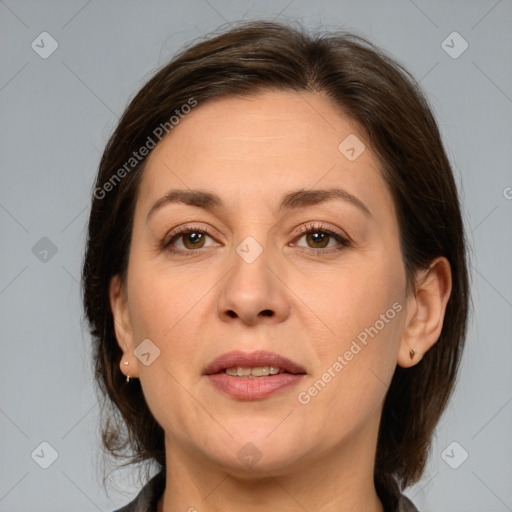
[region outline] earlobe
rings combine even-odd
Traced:
[[[447,304],[451,293],[452,284],[451,267],[446,257],[439,257],[432,262],[428,269],[419,271],[416,280],[417,284],[410,298],[408,306],[410,313],[405,326],[397,362],[399,366],[406,368],[416,365],[426,353],[439,339],[442,329]]]

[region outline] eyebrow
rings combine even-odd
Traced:
[[[341,188],[335,187],[327,189],[303,189],[287,193],[283,198],[279,206],[278,211],[291,210],[318,204],[324,202],[334,200],[342,200],[355,206],[367,216],[372,217],[370,210],[360,199]],[[223,205],[222,199],[217,195],[211,192],[202,190],[180,189],[173,189],[157,200],[150,209],[146,218],[146,223],[157,210],[168,204],[179,203],[199,207],[210,211],[221,208]]]

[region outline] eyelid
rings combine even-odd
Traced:
[[[191,224],[188,224],[177,227],[165,235],[160,245],[163,249],[167,249],[175,238],[179,238],[180,235],[188,233],[198,231],[196,232],[204,233],[210,237],[210,238],[215,239],[215,237],[211,231],[211,228],[207,226],[202,226]],[[176,251],[178,252],[181,250],[177,249]]]
[[[311,248],[299,246],[309,251],[328,253],[333,251],[340,250],[344,248],[352,246],[353,243],[350,237],[343,232],[338,230],[320,222],[309,222],[302,225],[298,228],[299,233],[292,245],[295,245],[297,241],[306,234],[317,232],[324,233],[335,239],[338,243],[338,247],[322,248]]]

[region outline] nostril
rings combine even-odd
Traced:
[[[272,316],[273,314],[273,312],[272,311],[267,309],[268,310],[264,310],[260,313],[264,316]]]
[[[236,318],[237,316],[237,315],[234,311],[230,310],[227,312],[230,317],[232,318]]]

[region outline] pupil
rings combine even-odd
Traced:
[[[193,243],[198,241],[200,239],[201,235],[198,233],[191,233],[189,236],[189,237]]]
[[[191,248],[195,245],[201,246],[202,238],[202,234],[197,232],[189,232],[184,238],[184,244],[190,248]]]

